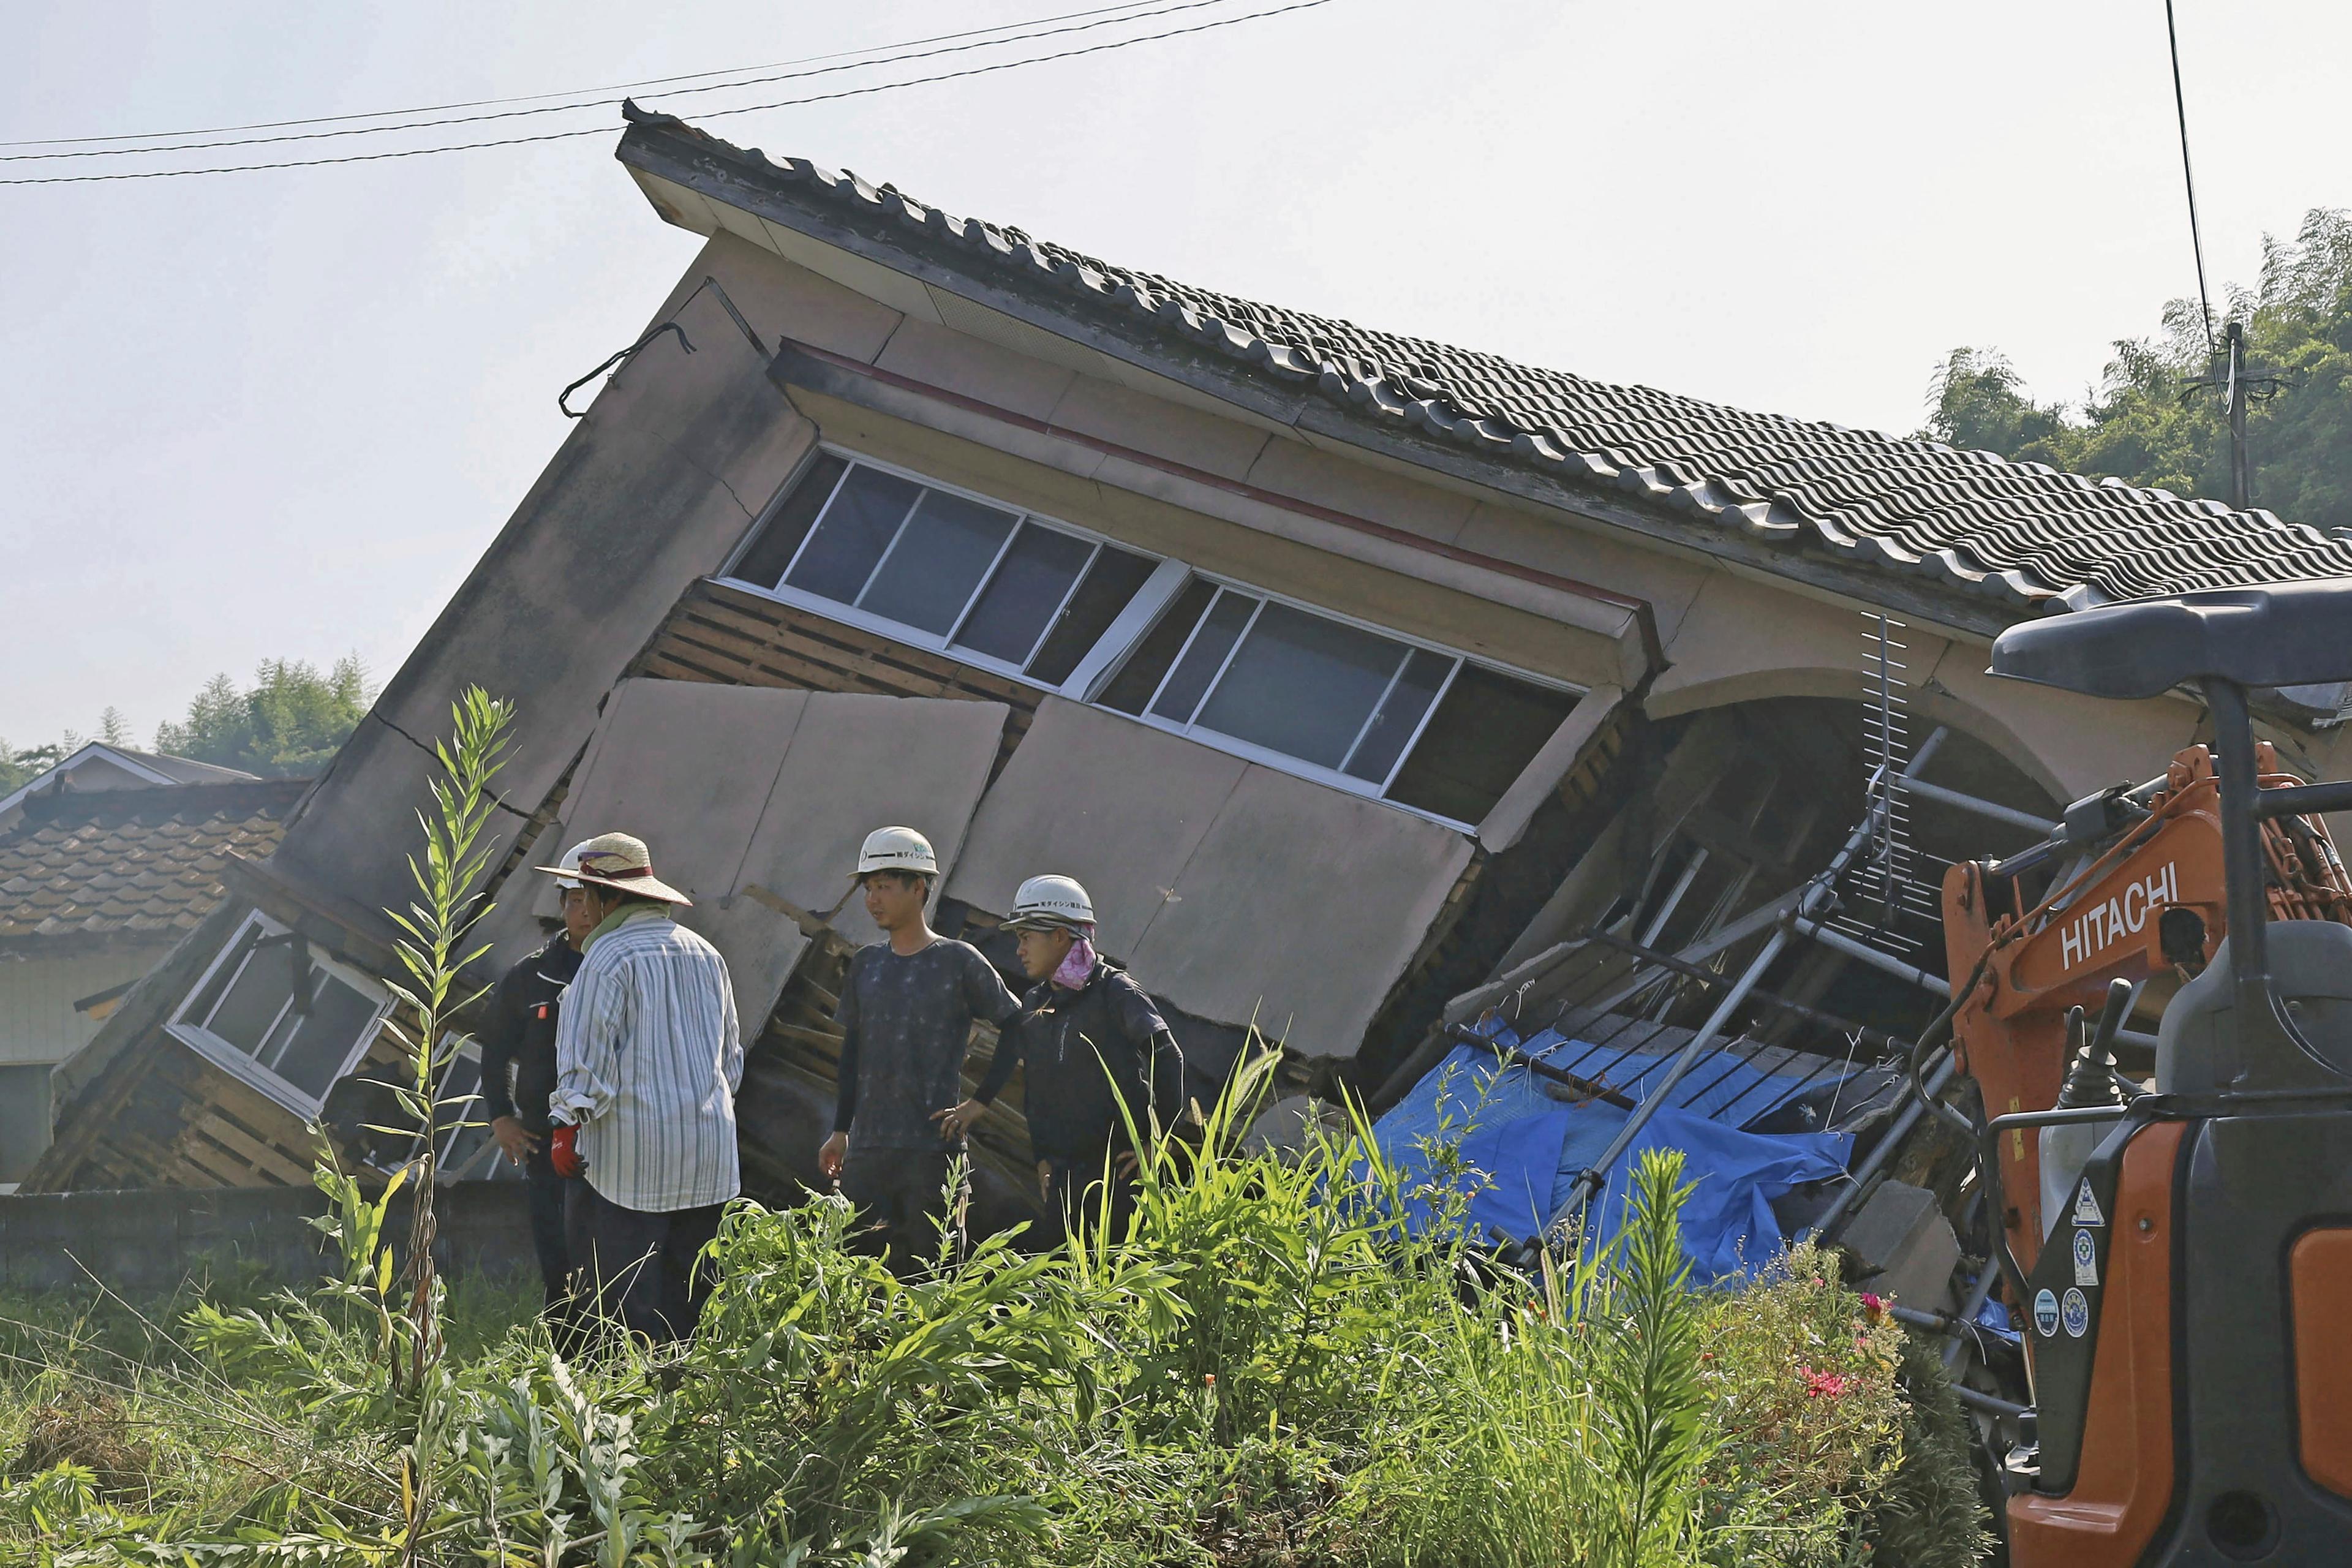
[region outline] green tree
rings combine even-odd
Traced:
[[[2175,300],[2153,336],[2117,341],[2098,388],[2077,407],[2034,402],[2006,359],[1989,350],[1957,348],[1936,373],[1925,436],[1956,445],[2195,497],[2228,498],[2230,448],[2220,394],[2189,384],[2217,378],[2198,303]],[[2247,424],[2252,471],[2252,502],[2286,518],[2323,527],[2352,528],[2352,213],[2315,208],[2290,242],[2268,237],[2257,287],[2231,290],[2224,314],[2245,324],[2249,367],[2284,382],[2277,395],[2252,404]]]
[[[55,765],[81,745],[81,738],[68,731],[62,741],[23,749],[12,748],[5,739],[0,739],[0,795],[11,793]]]
[[[340,659],[324,675],[308,661],[268,659],[257,668],[253,686],[242,691],[226,673],[216,675],[195,694],[183,721],[159,725],[154,741],[157,751],[267,775],[297,776],[322,769],[363,715],[373,698],[362,665],[354,655]]]

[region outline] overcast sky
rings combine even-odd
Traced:
[[[1998,345],[2042,396],[2074,395],[2097,377],[2113,338],[2152,331],[2165,300],[2194,291],[2160,0],[1971,0],[1971,4],[1339,0],[1259,23],[977,79],[711,121],[728,139],[887,179],[950,211],[1009,222],[1111,259],[1242,294],[1584,373],[1776,412],[1904,432],[1918,427],[1930,373],[1955,344]],[[555,393],[639,331],[698,243],[656,219],[598,135],[532,147],[209,178],[0,189],[0,735],[30,745],[121,707],[142,743],[215,671],[357,652],[378,679],[390,676],[565,435]],[[107,5],[0,0],[0,141],[164,131],[567,89],[822,54],[1076,9],[1089,0],[967,0],[839,5],[729,4]],[[2306,207],[2352,205],[2342,107],[2352,99],[2352,5],[2179,0],[2190,118],[2213,286],[2253,278],[2263,233],[2291,234]],[[809,90],[793,82],[754,92],[651,101],[684,112]],[[0,176],[87,165],[5,163]],[[255,152],[348,151],[362,139]],[[1004,52],[895,68],[922,73]]]

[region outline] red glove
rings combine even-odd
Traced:
[[[551,1165],[559,1175],[567,1179],[578,1179],[583,1175],[587,1164],[576,1150],[577,1127],[559,1124],[551,1129],[548,1150]]]

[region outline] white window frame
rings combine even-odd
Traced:
[[[1069,679],[1057,685],[1029,677],[1023,666],[953,644],[953,639],[969,619],[992,574],[1022,526],[1030,523],[1090,544],[1092,551],[1027,656],[1033,660],[1088,570],[1106,546],[1155,563],[1155,572],[1126,608],[1132,611],[1173,563],[1154,552],[1046,514],[1036,512],[827,443],[817,451],[1013,516],[1016,521],[946,634],[933,633],[784,583],[802,558],[848,473],[846,468],[816,511],[816,518],[772,587],[733,576],[736,568],[807,471],[803,465],[780,490],[729,558],[719,576],[734,587],[987,670],[1041,689],[1074,696],[1093,660],[1084,656]],[[902,518],[899,531],[868,574],[868,586],[887,563],[908,521]],[[1126,617],[1124,611],[1096,646],[1109,643]]]
[[[485,1095],[480,1074],[483,1055],[478,1037],[455,1031],[445,1034],[439,1049],[444,1064],[436,1086],[436,1122],[440,1113],[436,1106],[447,1090],[449,1078],[461,1059],[476,1064],[478,1088],[467,1100],[474,1117],[462,1109],[452,1121],[440,1128],[441,1137],[436,1155],[438,1181],[446,1185],[467,1178],[453,1164],[457,1142],[469,1126],[487,1129],[489,1119],[482,1110]],[[474,1180],[510,1180],[521,1173],[507,1164],[494,1137],[488,1137],[474,1157],[478,1163],[486,1153],[489,1157],[487,1170]]]
[[[1387,802],[1386,792],[1403,767],[1465,664],[1474,662],[1465,655],[1251,586],[1205,574],[1193,574],[1220,591],[1256,602],[1202,693],[1190,718],[1181,723],[1150,710],[1182,663],[1216,604],[1214,595],[1138,714],[1127,715],[1156,728],[1360,795],[1380,800],[1453,826],[1465,826],[1402,803]],[[1265,605],[1279,603],[1304,615],[1346,626],[1398,645],[1405,650],[1384,689],[1359,728],[1341,765],[1353,757],[1414,651],[1423,651],[1452,660],[1448,669],[1385,776],[1370,781],[1234,737],[1202,723],[1198,715],[1207,708]],[[1538,683],[1569,689],[1551,681]]]
[[[1402,770],[1462,669],[1470,664],[1584,701],[1590,689],[1436,643],[1244,581],[1207,571],[1046,514],[1037,513],[834,443],[821,443],[772,499],[729,557],[718,576],[737,589],[961,662],[1263,765],[1398,809],[1466,834],[1477,826],[1388,797],[1385,792]],[[767,587],[732,574],[807,472],[807,464],[826,454],[1077,537],[1158,563],[1153,573],[1061,684],[1041,681],[1005,661],[951,645],[981,595],[978,587],[945,637],[783,584]],[[1276,604],[1454,661],[1385,779],[1377,783],[1217,731],[1196,721],[1266,604]],[[1195,580],[1260,602],[1203,693],[1193,720],[1181,725],[1150,713],[1151,702],[1177,668],[1200,629],[1197,622],[1139,714],[1102,705],[1099,695],[1189,584]],[[796,565],[849,471],[845,468],[782,575]],[[867,578],[879,574],[891,551],[887,546]],[[1349,755],[1366,736],[1360,729]],[[1391,677],[1391,689],[1403,666]]]
[[[256,927],[267,937],[290,935],[289,928],[256,909],[241,921],[183,1000],[165,1031],[234,1077],[299,1114],[314,1118],[324,1112],[324,1104],[230,1042],[185,1017],[191,1007]],[[368,976],[313,949],[309,949],[309,962],[375,1002],[375,1010],[328,1083],[332,1084],[349,1076],[374,1041],[394,1002],[388,991]],[[284,961],[281,952],[247,951],[239,961],[239,967],[257,961]],[[233,974],[223,985],[214,1004],[215,1010],[236,982]],[[285,1016],[283,1009],[262,1034],[265,1040]]]

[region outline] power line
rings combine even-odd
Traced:
[[[1121,4],[855,49],[756,65],[734,67],[562,91],[441,103],[400,109],[147,132],[0,142],[0,149],[71,145],[125,141],[154,141],[342,122],[369,119],[395,119],[461,110],[542,101],[551,99],[640,91],[743,70],[767,70],[872,54],[886,49],[907,48],[1125,11],[1150,4],[1150,0],[1127,0]]]
[[[2166,0],[2165,10],[2190,230],[2200,291],[2201,320],[2210,355],[2215,353],[2212,324],[2213,315],[2208,292],[2191,163],[2174,11],[2174,0]]]
[[[610,108],[615,100],[598,99],[449,117],[214,141],[167,142],[156,145],[34,153],[0,153],[0,163],[106,158],[344,138]],[[1065,26],[817,67],[672,89],[668,96],[711,92],[843,72],[1003,46],[1125,24],[1225,4],[1231,0],[1182,0],[1150,9]]]
[[[1032,57],[987,64],[899,81],[873,84],[761,104],[703,110],[698,118],[708,119],[868,95],[978,76],[1101,53],[1237,25],[1331,4],[1333,0],[1296,0],[1291,4],[1149,34]],[[188,169],[0,178],[0,187],[161,179],[375,162],[610,134],[609,125],[452,144],[318,158]]]

